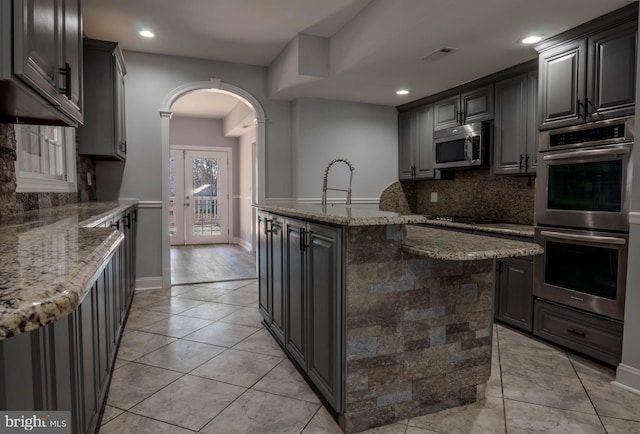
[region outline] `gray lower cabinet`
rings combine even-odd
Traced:
[[[537,71],[532,71],[495,83],[495,113],[492,173],[500,175],[535,174],[537,158]]]
[[[433,150],[433,105],[429,104],[413,111],[399,113],[399,180],[409,180],[430,179],[435,177]]]
[[[621,360],[623,328],[622,322],[607,319],[568,307],[539,299],[535,299],[534,335],[579,352],[614,366],[618,365]]]
[[[135,274],[135,266],[135,236],[137,221],[137,208],[133,208],[105,223],[118,222],[129,223],[129,229],[122,225],[119,230],[125,230],[125,239],[112,256],[102,266],[95,280],[87,290],[87,294],[77,309],[69,315],[41,328],[0,341],[0,409],[13,410],[62,410],[71,412],[72,433],[77,434],[88,434],[96,431],[108,388],[122,326],[132,299]]]
[[[261,232],[258,243],[260,310],[267,324],[291,358],[306,375],[336,412],[343,411],[343,372],[342,368],[343,322],[343,249],[341,228],[273,215],[269,213],[259,212],[259,225]],[[279,330],[280,326],[277,322],[279,300],[276,291],[268,291],[270,283],[278,280],[277,273],[265,258],[269,258],[268,237],[264,236],[264,228],[271,230],[266,224],[268,220],[282,222],[282,230],[267,232],[281,241],[282,255],[275,254],[271,256],[277,264],[281,257],[283,277],[283,337]]]
[[[258,261],[259,287],[259,309],[264,319],[278,335],[280,339],[284,341],[284,287],[283,264],[283,217],[258,212],[258,247],[257,251]]]
[[[506,258],[496,260],[495,293],[495,317],[499,320],[518,328],[526,331],[531,332],[533,328],[533,262],[531,257],[523,258]]]

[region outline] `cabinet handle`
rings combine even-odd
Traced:
[[[299,228],[300,240],[300,251],[304,251],[309,247],[308,242],[307,236],[309,232],[303,228]]]
[[[582,337],[586,337],[586,333],[582,331],[574,329],[568,329],[567,331],[578,336]]]
[[[587,117],[589,117],[593,114],[589,112],[589,106],[591,103],[591,102],[588,97],[586,98],[585,99],[585,116]]]
[[[132,215],[129,214],[125,215],[125,219],[126,219],[124,224],[125,228],[130,229],[131,227],[131,216]]]
[[[65,77],[65,86],[59,89],[68,99],[71,99],[71,67],[69,63],[65,63],[65,65],[63,68],[59,68],[59,74],[64,75]]]
[[[530,156],[528,155],[530,154],[526,154],[525,159],[525,172],[528,172]]]
[[[584,105],[583,104],[580,99],[577,99],[577,114],[579,118],[581,118],[583,117],[581,113],[580,107]]]
[[[110,226],[113,228],[117,228],[115,229],[120,230],[120,222],[119,220],[114,223],[110,223],[112,224]]]
[[[133,222],[137,222],[137,210],[134,210],[133,213]]]
[[[265,219],[265,236],[273,231],[272,226],[273,220],[269,219]]]
[[[522,170],[523,168],[523,156],[524,155],[520,154],[519,163],[519,170]]]
[[[460,114],[460,124],[463,126],[466,121],[466,112],[461,111]]]
[[[127,143],[125,140],[121,145],[122,150],[125,155],[127,154]]]

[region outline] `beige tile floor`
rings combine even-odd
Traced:
[[[263,329],[257,307],[257,282],[252,280],[195,285],[175,286],[170,289],[136,292],[119,351],[100,431],[101,434],[245,433],[340,433],[338,427],[268,333]],[[369,431],[383,434],[466,433],[640,433],[640,397],[610,384],[615,375],[612,370],[497,324],[494,330],[494,344],[492,373],[483,402],[411,419]]]

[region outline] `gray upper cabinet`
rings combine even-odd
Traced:
[[[535,174],[537,155],[537,114],[536,110],[537,92],[537,72],[529,72],[495,83],[495,114],[493,159],[492,170],[494,174],[504,175]]]
[[[114,42],[85,39],[84,44],[84,66],[85,74],[84,79],[86,104],[84,109],[85,117],[85,123],[79,130],[78,140],[80,153],[93,156],[98,159],[117,160],[124,160],[126,156],[125,94],[124,79],[126,69],[121,51],[118,44]]]
[[[637,22],[633,21],[596,33],[555,46],[540,53],[539,60],[540,81],[539,86],[539,114],[540,130],[573,125],[591,121],[633,114],[635,101],[635,79]]]
[[[493,119],[494,113],[494,94],[493,84],[489,85],[445,98],[434,103],[434,130],[441,130],[461,125]]]
[[[433,105],[430,104],[413,111],[400,113],[399,118],[399,180],[432,179],[435,174],[433,156]]]
[[[0,116],[6,120],[44,124],[77,126],[83,122],[83,72],[81,0],[6,0],[0,6],[0,43],[4,48],[0,60],[0,89],[5,96],[0,104]]]

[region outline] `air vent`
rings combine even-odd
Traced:
[[[423,56],[423,60],[428,61],[436,61],[458,50],[457,48],[451,47],[442,47],[430,53],[424,57]]]

